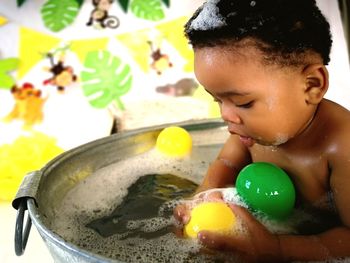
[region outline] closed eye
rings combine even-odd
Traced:
[[[236,105],[237,107],[242,108],[246,108],[244,109],[251,108],[254,102],[255,101],[250,101],[250,102],[242,104]]]

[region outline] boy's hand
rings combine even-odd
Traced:
[[[222,195],[220,191],[213,191],[209,193],[203,192],[199,193],[193,197],[193,199],[187,202],[182,203],[175,207],[173,214],[175,218],[182,226],[187,224],[189,222],[191,215],[191,211],[193,207],[197,204],[207,201],[223,201],[223,199]]]
[[[279,239],[277,235],[272,234],[243,207],[235,205],[230,205],[238,220],[242,222],[243,228],[241,232],[236,232],[232,235],[225,235],[202,230],[198,235],[199,240],[205,247],[213,249],[227,250],[238,254],[247,259],[247,261],[258,262],[281,262],[283,261],[280,250]]]
[[[176,220],[182,225],[184,225],[188,223],[190,219],[190,216],[191,208],[190,208],[188,203],[182,203],[175,207],[175,208],[173,213]]]

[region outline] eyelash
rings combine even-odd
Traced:
[[[237,107],[247,109],[251,107],[253,105],[254,101],[250,101],[250,102],[244,104],[238,105],[234,105]],[[219,99],[215,98],[214,97],[214,102],[216,102],[220,104],[221,103],[222,103]]]
[[[235,105],[240,108],[246,108],[244,109],[250,108],[253,104],[254,101],[250,101],[250,102],[243,104],[239,105]]]

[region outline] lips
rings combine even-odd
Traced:
[[[239,136],[240,140],[246,147],[250,147],[254,145],[255,144],[255,140],[250,137],[244,136]]]
[[[234,127],[230,127],[230,126],[229,124],[228,130],[230,133],[230,134],[239,136],[239,138],[243,145],[247,146],[245,147],[250,147],[254,145],[255,144],[255,140],[252,138],[248,136],[241,135],[235,131]]]

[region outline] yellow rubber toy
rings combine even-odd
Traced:
[[[161,152],[166,155],[173,157],[183,157],[191,153],[192,149],[192,138],[190,134],[183,128],[176,126],[171,126],[166,128],[161,131],[157,138],[156,144],[156,148]]]
[[[226,203],[218,202],[205,202],[207,203],[202,203],[192,209],[191,214],[191,218],[189,222],[184,229],[184,236],[192,238],[196,238],[198,233],[203,230],[218,232],[228,232],[233,229],[236,222],[236,218],[234,214],[231,210]]]

